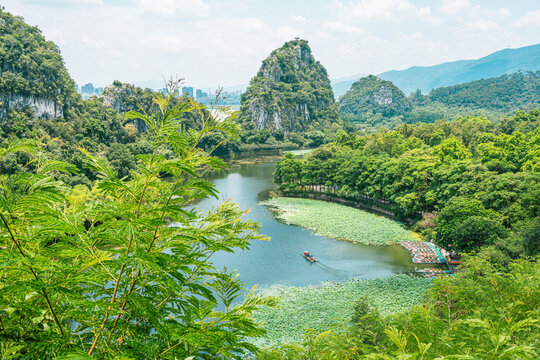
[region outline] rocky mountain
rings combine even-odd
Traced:
[[[278,49],[273,51],[263,62],[261,67],[257,74],[251,81],[247,90],[242,96],[242,103],[240,111],[240,122],[251,126],[258,130],[267,129],[272,133],[280,129],[286,136],[292,132],[302,132],[314,127],[340,122],[338,110],[326,70],[313,56],[307,41],[297,39],[288,42]]]
[[[26,24],[21,17],[15,16],[5,11],[0,8],[0,118],[5,118],[10,110],[20,110],[26,107],[31,108],[35,116],[40,118],[53,117],[51,118],[63,117],[65,112],[73,98],[77,96],[73,81],[66,70],[58,48],[54,43],[46,40],[42,35],[39,29]]]
[[[402,114],[410,110],[410,105],[404,93],[390,81],[383,80],[373,75],[364,77],[352,84],[351,89],[340,98],[339,103],[339,110],[344,120],[364,122],[367,123],[379,122],[383,118],[388,119]]]
[[[416,66],[403,70],[398,71],[394,70],[385,72],[378,75],[379,78],[391,81],[407,94],[409,94],[419,89],[425,94],[436,88],[450,86],[470,82],[476,80],[498,77],[504,74],[511,74],[519,71],[524,72],[540,70],[540,44],[539,44],[513,49],[504,49],[491,54],[476,60],[465,60],[445,63],[433,66]]]
[[[519,72],[509,75],[502,75],[498,77],[478,80],[462,84],[434,89],[427,95],[423,95],[420,91],[416,91],[408,97],[396,86],[392,82],[380,79],[372,75],[361,79],[353,84],[350,90],[340,98],[339,105],[340,112],[344,120],[356,122],[369,127],[386,127],[391,128],[402,123],[431,122],[444,118],[451,119],[461,116],[484,116],[493,121],[497,121],[520,110],[529,110],[540,107],[540,72],[531,72],[523,73]]]

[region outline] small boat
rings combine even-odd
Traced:
[[[306,251],[301,254],[304,258],[312,263],[319,261],[315,259],[312,254],[311,254],[307,251]]]

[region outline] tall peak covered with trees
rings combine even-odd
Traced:
[[[404,93],[396,86],[392,82],[380,79],[373,75],[369,75],[360,79],[351,85],[351,89],[339,99],[339,108],[343,118],[350,121],[359,121],[367,123],[378,123],[383,121],[383,119],[390,119],[410,110],[410,105]]]
[[[326,69],[315,59],[306,40],[296,39],[285,43],[282,47],[275,50],[263,61],[260,69],[255,77],[251,81],[247,90],[242,96],[240,119],[247,130],[260,131],[267,128],[272,134],[281,132],[285,137],[294,132],[303,132],[315,129],[321,130],[333,123],[341,123]]]
[[[0,7],[0,118],[6,118],[10,109],[20,110],[26,107],[30,107],[36,117],[62,117],[72,99],[77,96],[74,84],[65,67],[58,47],[52,42],[45,39],[38,28],[26,24],[22,18],[11,14]]]

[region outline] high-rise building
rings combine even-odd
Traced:
[[[193,87],[183,87],[182,90],[182,95],[186,95],[193,98],[194,93],[193,91]]]
[[[94,87],[92,83],[87,83],[81,87],[81,92],[82,94],[86,94],[93,95],[94,93]]]

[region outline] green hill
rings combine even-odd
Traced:
[[[412,94],[407,98],[392,82],[379,79],[373,76],[366,77],[355,83],[347,93],[340,98],[339,107],[343,119],[360,123],[369,127],[393,127],[401,123],[432,122],[443,118],[452,119],[462,116],[486,116],[493,121],[497,121],[520,110],[529,110],[540,106],[540,72],[531,72],[527,73],[517,73],[446,87],[441,87],[431,91],[428,95],[423,95],[418,91]]]
[[[340,98],[339,103],[340,112],[344,120],[353,121],[357,121],[374,125],[390,120],[406,113],[410,110],[410,105],[407,99],[401,90],[389,81],[382,80],[372,75],[360,79],[352,85],[351,89]]]
[[[242,96],[240,114],[240,120],[250,140],[246,138],[247,143],[258,142],[262,139],[256,139],[258,132],[265,130],[274,136],[276,140],[287,138],[294,133],[303,133],[316,130],[322,131],[333,123],[340,123],[339,113],[334,98],[326,70],[313,56],[307,41],[297,39],[288,42],[278,49],[274,50],[263,62],[261,67],[257,74],[251,81],[247,90]]]

